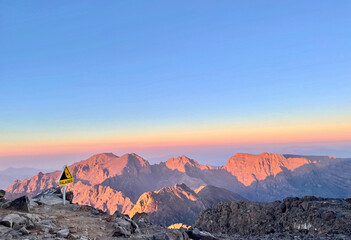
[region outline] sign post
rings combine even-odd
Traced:
[[[62,172],[58,181],[59,186],[63,186],[63,203],[65,206],[66,192],[66,187],[64,187],[68,184],[73,183],[73,177],[69,170],[67,166],[65,165],[63,168]]]

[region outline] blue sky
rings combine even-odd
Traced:
[[[71,139],[100,138],[110,131],[123,136],[129,132],[160,131],[194,128],[199,125],[214,129],[222,124],[241,124],[249,122],[253,124],[300,121],[305,120],[338,122],[351,120],[351,40],[351,1],[120,1],[0,1],[0,144],[22,142],[41,141],[48,139],[63,138]]]

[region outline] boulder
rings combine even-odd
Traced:
[[[1,219],[0,224],[4,225],[5,226],[10,228],[14,228],[17,227],[18,229],[23,226],[26,225],[27,221],[28,220],[24,217],[19,215],[19,214],[12,213],[5,216],[5,217]]]
[[[67,193],[66,191],[66,196],[65,196],[67,201],[69,201],[72,205],[73,197],[74,196],[72,191],[68,191]]]
[[[52,205],[61,204],[63,203],[62,199],[62,195],[60,187],[52,187],[33,197],[33,201],[37,204],[41,204]],[[71,204],[72,202],[73,196],[73,192],[72,194],[68,194],[68,200],[66,194],[66,198]]]
[[[29,235],[30,233],[30,231],[29,231],[24,227],[21,228],[17,231],[19,232],[23,235]]]
[[[11,209],[28,212],[30,211],[30,201],[28,197],[27,196],[23,196],[14,200],[7,202],[2,205],[2,208]]]
[[[3,225],[0,225],[0,236],[4,236],[7,235],[11,230],[12,232],[12,229]]]
[[[0,220],[0,224],[10,228],[13,228],[14,230],[18,230],[24,227],[28,229],[32,229],[36,227],[37,223],[41,221],[41,217],[40,216],[35,214],[21,213],[12,213],[5,216],[1,219]]]
[[[40,221],[36,224],[36,228],[37,226],[42,231],[47,233],[50,232],[56,232],[57,226],[51,221],[53,220],[46,219],[41,221]]]
[[[115,237],[130,237],[131,235],[131,231],[121,226],[116,226],[115,230],[113,232],[112,236]]]
[[[64,229],[58,231],[56,235],[57,235],[58,238],[67,238],[69,234],[69,229],[68,228],[64,228]]]
[[[187,230],[186,232],[191,239],[196,240],[218,240],[213,235],[207,232],[200,231],[199,229],[195,228],[196,229]]]
[[[124,229],[125,230],[130,234],[138,233],[140,232],[139,227],[136,223],[127,216],[122,214],[117,211],[116,211],[113,216],[115,219],[115,223],[114,225],[117,231],[117,235],[119,231],[120,232],[124,234],[125,233]],[[124,228],[122,229],[119,228]]]
[[[0,198],[4,198],[6,193],[6,191],[1,189],[0,190]]]
[[[132,220],[138,222],[149,223],[149,219],[148,214],[143,212],[144,213],[141,213],[137,212],[132,218]]]

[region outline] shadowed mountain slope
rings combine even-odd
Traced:
[[[197,195],[203,202],[207,208],[212,207],[213,204],[224,201],[247,201],[247,199],[238,194],[222,188],[215,187],[215,186],[208,185],[206,186],[202,186],[194,191]]]
[[[251,199],[258,199],[261,201],[272,201],[283,198],[296,196],[301,197],[305,195],[310,195],[334,198],[342,198],[351,197],[351,159],[332,159],[325,161],[316,161],[316,163],[304,165],[292,171],[285,169],[274,177],[273,176],[269,177],[262,181],[253,182],[249,187],[247,198]]]
[[[128,216],[132,217],[137,213],[147,213],[151,222],[157,224],[167,226],[171,225],[175,223],[193,224],[198,214],[203,210],[210,207],[215,203],[222,201],[235,200],[246,200],[241,196],[224,189],[211,186],[203,186],[194,191],[189,188],[184,184],[177,184],[172,187],[168,187],[155,191],[142,194]]]

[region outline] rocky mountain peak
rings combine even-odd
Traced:
[[[132,154],[125,154],[121,156],[121,159],[127,159],[127,161],[129,164],[133,164],[135,166],[139,168],[149,166],[149,162],[141,157],[135,153],[130,153]]]
[[[177,170],[181,172],[186,172],[186,167],[188,167],[197,168],[202,170],[207,169],[213,169],[213,167],[209,165],[202,165],[200,164],[195,160],[189,158],[184,155],[180,156],[176,157],[178,158],[171,158],[166,162],[166,166],[170,169],[173,170]]]
[[[92,156],[86,160],[84,160],[78,163],[91,163],[88,165],[94,165],[103,163],[107,161],[108,161],[112,160],[119,157],[112,153],[100,153]]]
[[[124,155],[120,157],[119,161],[123,167],[122,171],[130,173],[135,175],[139,173],[151,173],[151,168],[149,162],[138,155],[134,153],[130,153],[132,154],[124,154]]]
[[[235,193],[229,191],[225,189],[212,186],[203,186],[201,191],[196,192],[192,190],[186,185],[184,184],[176,184],[172,187],[165,187],[159,190],[142,194],[133,208],[129,213],[129,217],[133,217],[136,213],[147,213],[151,222],[154,223],[168,226],[175,223],[179,223],[192,224],[199,213],[205,209],[220,201],[237,200],[246,200],[246,199]]]
[[[205,207],[202,201],[197,201],[199,200],[195,192],[193,191],[184,184],[177,184],[172,187],[166,187],[159,190],[142,194],[133,208],[129,213],[129,216],[132,217],[137,213],[148,213],[151,222],[167,226],[177,222],[189,223],[189,213],[192,217],[191,220],[193,221],[195,216]],[[184,206],[188,206],[185,210]]]
[[[305,164],[311,163],[310,161],[304,158],[285,158],[283,155],[265,152],[258,155],[249,154],[243,153],[238,153],[231,157],[223,168],[234,175],[241,182],[246,186],[250,185],[253,182],[259,180],[263,180],[269,176],[275,176],[284,169],[293,170]]]

